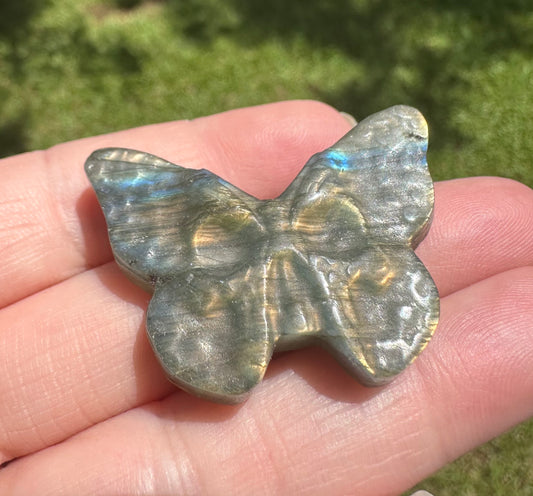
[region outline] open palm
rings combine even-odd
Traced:
[[[431,272],[441,294],[441,320],[435,337],[421,357],[389,386],[368,390],[349,377],[325,351],[310,349],[287,353],[272,360],[264,380],[240,406],[213,405],[178,390],[167,381],[150,348],[143,327],[149,295],[128,281],[113,262],[103,216],[83,171],[83,162],[94,149],[107,146],[137,148],[187,167],[205,167],[259,198],[278,196],[312,154],[334,143],[350,126],[338,112],[317,102],[287,102],[229,112],[201,119],[155,125],[60,145],[45,152],[34,152],[0,161],[0,463],[17,458],[0,470],[0,494],[48,494],[316,494],[393,495],[401,492],[454,458],[533,414],[533,191],[517,182],[492,177],[447,181],[436,185],[435,217],[431,231],[416,252]]]

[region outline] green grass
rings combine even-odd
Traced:
[[[514,178],[533,186],[533,90],[533,11],[530,0],[413,0],[405,3],[394,0],[309,0],[300,3],[283,0],[188,0],[184,1],[100,0],[21,0],[0,4],[0,156],[47,147],[63,141],[159,121],[195,117],[237,107],[293,98],[320,99],[359,118],[396,103],[414,104],[427,116],[431,131],[429,162],[435,179],[492,174]],[[532,495],[533,482],[533,425],[532,421],[453,463],[421,485],[439,495]]]
[[[437,474],[422,482],[403,496],[408,496],[416,489],[424,489],[437,496],[533,496],[533,420],[522,424],[511,431],[467,454],[440,470]]]

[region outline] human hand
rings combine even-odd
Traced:
[[[272,361],[264,379],[243,405],[230,406],[208,403],[174,388],[165,378],[145,337],[144,318],[149,296],[126,279],[112,260],[103,216],[83,171],[83,162],[94,149],[109,146],[141,149],[187,167],[205,167],[259,198],[278,196],[312,154],[332,144],[350,128],[339,112],[317,102],[287,102],[235,111],[201,119],[156,125],[59,145],[46,152],[32,152],[0,162],[0,308],[0,463],[18,457],[0,471],[0,494],[332,494],[397,495],[454,458],[533,414],[533,330],[533,191],[515,182],[497,178],[472,178],[436,183],[435,215],[431,231],[416,251],[434,278],[441,295],[441,319],[434,338],[419,358],[389,386],[373,389],[363,387],[345,373],[326,352],[311,348],[283,354]]]

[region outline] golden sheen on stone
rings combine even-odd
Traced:
[[[293,349],[315,344],[326,348],[357,379],[369,387],[385,384],[408,366],[426,346],[438,323],[439,295],[432,278],[413,250],[429,229],[434,203],[433,184],[426,164],[427,124],[418,110],[404,106],[396,106],[367,117],[331,147],[311,157],[297,177],[279,198],[260,201],[206,170],[189,170],[143,152],[118,148],[98,149],[88,158],[85,168],[106,217],[110,241],[117,263],[131,279],[153,294],[147,313],[147,333],[156,355],[171,382],[195,395],[218,402],[235,403],[244,400],[251,389],[261,381],[274,351]]]

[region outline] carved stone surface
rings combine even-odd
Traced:
[[[116,148],[97,150],[87,159],[86,170],[106,217],[111,244],[117,263],[132,280],[154,293],[147,312],[147,330],[152,347],[171,381],[189,392],[211,400],[229,403],[240,402],[261,380],[274,350],[287,350],[316,343],[328,349],[348,371],[366,385],[384,385],[413,361],[426,345],[437,325],[439,309],[438,292],[429,274],[413,251],[429,229],[433,207],[433,185],[426,165],[427,125],[421,114],[413,108],[398,105],[366,118],[333,146],[313,156],[285,192],[275,200],[257,200],[208,171],[186,169],[146,153]]]

